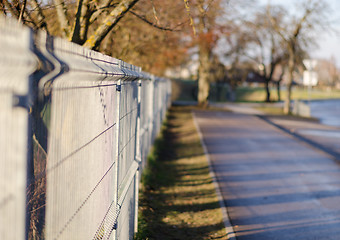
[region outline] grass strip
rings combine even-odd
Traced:
[[[310,91],[308,89],[299,87],[293,87],[292,92],[292,100],[305,100],[312,99],[310,100],[331,99],[340,99],[340,91],[336,89],[327,89],[329,90],[315,88]],[[266,92],[264,87],[238,87],[236,90],[236,102],[264,102],[266,98]],[[278,99],[277,90],[274,88],[270,88],[271,101],[277,101]],[[281,100],[285,100],[287,92],[286,90],[280,90]]]
[[[161,136],[157,140],[148,160],[148,166],[143,175],[140,194],[139,211],[139,228],[135,239],[227,239],[226,233],[222,219],[222,215],[218,200],[212,180],[209,173],[209,167],[201,145],[200,140],[195,128],[193,121],[190,107],[172,107],[169,112],[167,121],[163,128]]]

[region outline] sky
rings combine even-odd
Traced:
[[[331,56],[335,58],[337,66],[340,67],[340,0],[326,0],[330,7],[332,11],[330,18],[332,21],[332,26],[337,32],[331,33],[323,32],[319,33],[319,39],[317,40],[319,47],[318,49],[311,49],[310,54],[312,58],[318,58],[331,59]],[[290,7],[302,0],[270,0],[270,4],[281,4],[285,6]],[[269,0],[259,0],[263,4],[267,4]]]

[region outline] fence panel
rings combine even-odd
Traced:
[[[147,155],[149,151],[151,146],[152,128],[152,124],[153,96],[153,82],[149,79],[142,82],[141,91],[141,101],[140,106],[141,110],[140,110],[143,114],[141,115],[140,124],[140,147],[142,163],[141,164],[141,170],[145,167]]]
[[[123,184],[124,178],[128,173],[130,168],[135,161],[136,152],[136,148],[135,144],[136,140],[137,120],[138,114],[138,87],[139,83],[136,81],[122,81],[121,86],[120,114],[120,119],[119,117],[120,125],[120,130],[119,147],[118,180],[118,185],[120,186]]]
[[[38,63],[32,52],[32,33],[29,28],[18,27],[16,23],[6,21],[0,21],[0,117],[0,190],[0,239],[24,239],[26,232],[26,204],[27,170],[30,165],[32,147],[29,141],[31,129],[30,130],[29,110],[32,79],[32,75],[36,68]]]
[[[116,107],[118,102],[117,84],[122,75],[118,67],[118,60],[113,61],[109,64],[105,61],[105,57],[101,55],[82,48],[59,39],[52,39],[44,43],[46,36],[42,35],[39,47],[43,53],[47,53],[57,61],[55,68],[59,70],[43,78],[45,93],[47,86],[51,86],[47,98],[43,104],[50,106],[50,120],[46,171],[38,176],[46,178],[46,216],[45,235],[46,239],[90,239],[96,236],[107,236],[111,234],[116,219],[108,220],[107,216],[116,215],[116,190],[115,185],[116,165],[118,130],[117,120],[119,108]]]
[[[137,226],[139,171],[145,165],[147,153],[161,123],[167,106],[163,81],[142,72],[139,68],[121,61],[81,47],[58,38],[53,38],[40,31],[34,37],[30,30],[0,20],[0,131],[0,150],[3,156],[0,160],[1,165],[0,186],[0,239],[132,239]]]

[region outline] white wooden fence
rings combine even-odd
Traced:
[[[159,130],[170,102],[170,81],[152,76],[143,72],[137,67],[57,38],[52,38],[43,32],[33,33],[30,29],[4,19],[0,19],[0,217],[0,239],[132,239],[137,226],[138,188],[139,174],[145,163],[149,149]]]

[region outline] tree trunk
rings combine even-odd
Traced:
[[[283,69],[278,80],[276,84],[277,84],[277,91],[278,101],[281,101],[281,96],[280,89],[281,83],[284,75],[284,71]]]
[[[210,76],[210,60],[212,52],[206,38],[205,40],[204,34],[207,30],[205,23],[206,21],[206,10],[204,6],[204,1],[199,1],[197,6],[199,10],[198,35],[199,58],[198,81],[198,105],[202,107],[207,107],[210,88],[210,84],[209,80]]]
[[[291,114],[291,110],[290,106],[291,100],[291,95],[292,83],[288,83],[287,88],[287,93],[284,105],[284,114]]]
[[[287,96],[285,100],[284,107],[284,113],[287,114],[291,114],[291,110],[290,106],[291,100],[291,95],[293,80],[294,62],[294,55],[289,57],[289,62],[288,66],[289,70],[289,75],[287,87]]]
[[[278,101],[281,101],[280,87],[280,85],[281,81],[278,81],[277,84],[277,91]]]
[[[285,100],[284,107],[284,114],[291,114],[291,110],[290,106],[291,100],[291,95],[293,80],[293,73],[295,66],[295,46],[296,42],[292,40],[290,43],[289,50],[288,69],[288,74],[287,92],[287,96]]]
[[[210,53],[211,55],[209,48],[204,45],[206,44],[201,44],[200,47],[199,59],[200,61],[199,71],[198,86],[198,105],[202,107],[206,107],[208,104],[208,100],[210,88],[209,76],[210,74]]]
[[[269,83],[269,79],[265,79],[265,83],[266,95],[266,102],[270,102],[270,94]]]

